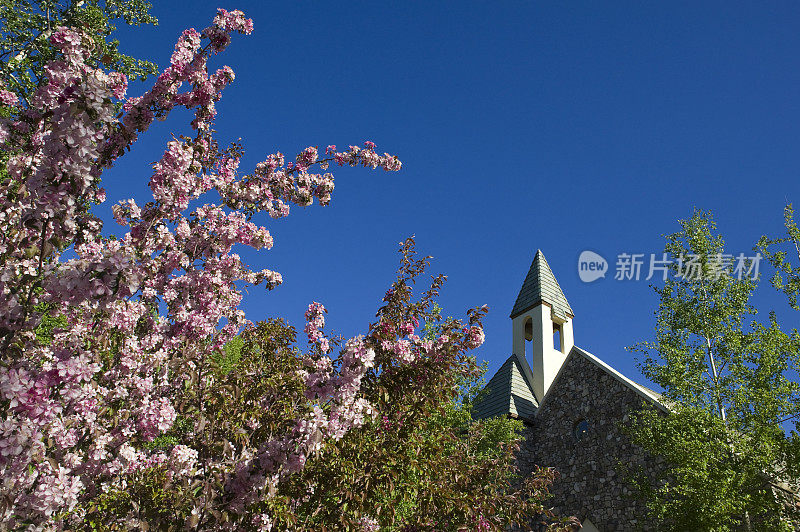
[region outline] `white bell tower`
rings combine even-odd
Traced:
[[[537,400],[541,402],[574,344],[572,322],[574,314],[551,270],[541,250],[537,250],[529,271],[523,284],[511,313],[513,336],[513,354],[524,357],[532,356],[533,391]],[[529,341],[533,346],[526,354],[526,345]]]

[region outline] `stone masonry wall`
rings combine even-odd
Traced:
[[[631,444],[618,427],[629,420],[629,413],[640,408],[643,402],[642,397],[590,360],[578,353],[573,353],[535,419],[534,425],[526,429],[526,439],[518,454],[519,466],[523,474],[530,473],[534,464],[555,468],[561,476],[553,485],[553,498],[549,500],[559,515],[575,515],[582,521],[588,517],[601,532],[645,530],[651,529],[645,521],[645,510],[643,504],[632,497],[627,484],[622,480],[618,464],[622,462],[629,467],[642,467],[651,474],[663,467],[661,458],[653,459],[638,447]],[[588,429],[579,441],[575,435],[576,424],[582,420],[588,421]]]

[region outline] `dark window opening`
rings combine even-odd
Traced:
[[[533,335],[533,328],[532,321],[529,317],[525,322],[524,329],[524,340],[525,338],[524,347],[525,351],[524,356],[528,357],[533,355],[532,343]]]
[[[573,430],[573,435],[575,440],[579,442],[584,440],[588,437],[589,427],[589,422],[585,419],[577,421]]]
[[[560,325],[554,325],[553,342],[553,346],[556,351],[562,351],[561,344],[562,346],[562,334]]]

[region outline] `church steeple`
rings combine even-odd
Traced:
[[[573,346],[572,318],[574,314],[564,294],[554,276],[541,250],[537,250],[531,266],[518,295],[511,313],[513,336],[513,353],[526,358],[526,341],[532,341],[532,354],[533,392],[540,403]],[[554,348],[554,337],[558,335],[558,346]]]
[[[544,302],[551,306],[553,313],[564,319],[574,317],[573,312],[564,294],[554,276],[541,250],[537,250],[531,266],[518,295],[510,316],[512,319],[539,303]]]

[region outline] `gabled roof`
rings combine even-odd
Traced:
[[[606,363],[587,351],[577,347],[573,347],[552,382],[551,386],[545,394],[540,404],[544,404],[547,400],[550,393],[557,385],[560,377],[572,357],[577,356],[581,356],[588,360],[596,365],[612,377],[664,412],[669,413],[670,409],[665,400],[661,394],[626,377]]]
[[[564,294],[554,276],[541,250],[537,250],[529,271],[524,281],[511,313],[511,319],[540,303],[547,303],[552,309],[552,314],[564,320],[575,316]]]
[[[572,357],[578,356],[583,357],[601,369],[615,379],[661,410],[667,413],[671,410],[662,395],[628,378],[592,354],[578,347],[573,347],[541,402],[536,400],[532,390],[533,379],[531,369],[525,357],[516,355],[510,356],[487,384],[488,393],[474,406],[473,415],[476,420],[509,415],[531,421],[550,396],[552,390],[558,386],[561,375]]]
[[[493,417],[510,415],[524,419],[532,419],[535,414],[538,404],[532,392],[532,375],[530,367],[525,358],[512,354],[495,374],[486,386],[488,392],[475,406],[473,413],[474,419],[484,419]]]

